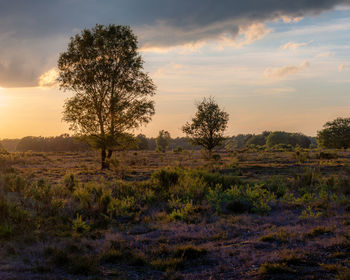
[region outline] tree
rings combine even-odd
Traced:
[[[270,133],[266,141],[266,146],[270,148],[276,145],[282,144],[286,145],[290,145],[294,147],[298,145],[299,146],[303,148],[307,148],[311,145],[311,140],[306,136],[300,133],[290,133],[282,131],[277,131]]]
[[[149,148],[148,140],[144,134],[138,134],[136,138],[137,144],[137,148],[140,150],[148,150]]]
[[[317,141],[319,146],[325,148],[350,148],[350,118],[338,118],[334,120],[329,122],[324,125],[324,130],[318,131],[317,136]]]
[[[191,123],[187,122],[182,129],[184,133],[188,136],[193,144],[201,146],[208,151],[208,155],[211,159],[212,154],[212,150],[223,142],[224,138],[223,134],[227,126],[229,118],[229,114],[220,109],[218,105],[213,98],[209,98],[204,98],[200,103],[196,105],[197,111]]]
[[[158,132],[160,133],[156,139],[156,150],[162,152],[166,152],[170,144],[171,138],[170,134],[168,131],[162,130]]]
[[[71,38],[66,52],[60,54],[58,62],[59,75],[58,80],[61,89],[74,92],[74,96],[65,102],[63,119],[70,124],[70,128],[79,136],[83,136],[86,141],[93,147],[101,150],[101,163],[102,169],[109,168],[108,161],[114,151],[120,148],[120,143],[129,138],[128,132],[150,121],[154,111],[154,102],[148,98],[155,94],[155,86],[147,73],[143,72],[143,61],[137,50],[137,39],[129,27],[112,25],[105,26],[97,25],[90,30],[86,29]]]

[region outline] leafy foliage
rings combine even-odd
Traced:
[[[323,130],[318,131],[317,138],[318,143],[320,147],[327,148],[350,148],[350,118],[338,118],[325,124]]]
[[[143,61],[137,50],[137,40],[131,29],[126,26],[104,25],[96,25],[92,30],[86,29],[71,39],[67,51],[61,54],[58,61],[60,89],[72,91],[76,94],[65,102],[64,120],[70,123],[70,128],[78,134],[87,137],[95,147],[101,149],[102,168],[109,168],[105,159],[111,157],[113,151],[117,149],[126,132],[143,124],[149,122],[154,112],[154,102],[146,98],[155,94],[155,87],[150,77],[143,71]]]
[[[311,140],[306,136],[300,133],[290,133],[282,131],[275,131],[277,132],[273,132],[268,135],[266,141],[266,145],[269,147],[273,147],[280,144],[289,145],[294,146],[292,147],[299,146],[305,148],[309,147],[311,143]]]
[[[229,117],[228,113],[227,113],[220,109],[218,105],[213,98],[204,98],[197,106],[197,111],[191,123],[187,122],[183,127],[183,132],[188,136],[189,136],[193,144],[202,146],[204,148],[209,152],[209,156],[211,156],[211,153],[214,148],[222,143],[224,139],[223,133],[226,130]]]
[[[160,133],[156,139],[156,150],[162,152],[166,152],[167,148],[168,149],[171,139],[170,133],[168,131],[162,130],[158,132]]]

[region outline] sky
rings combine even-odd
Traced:
[[[324,123],[338,117],[350,117],[350,0],[175,0],[26,0],[0,0],[0,139],[33,136],[54,136],[69,132],[68,125],[62,121],[63,103],[73,93],[60,91],[55,82],[57,62],[60,53],[66,50],[70,38],[85,28],[91,28],[98,24],[130,25],[138,38],[140,52],[145,62],[144,69],[152,78],[157,87],[157,92],[154,98],[156,113],[148,125],[135,132],[155,137],[161,129],[168,130],[172,137],[182,136],[181,127],[195,114],[195,104],[204,97],[212,96],[231,117],[226,135],[235,135],[241,133],[259,133],[265,130],[280,130],[303,133],[314,137]]]

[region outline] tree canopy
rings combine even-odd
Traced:
[[[210,97],[211,98],[204,98],[200,103],[196,105],[197,111],[191,122],[187,122],[183,127],[183,132],[190,138],[192,143],[196,145],[200,145],[207,150],[211,157],[212,150],[223,142],[224,138],[223,134],[227,127],[229,116],[226,112],[221,109],[214,99]]]
[[[303,148],[307,148],[311,145],[311,140],[306,136],[300,133],[290,133],[282,131],[276,131],[269,134],[266,139],[266,146],[270,148],[276,145],[282,144],[289,145],[294,146],[292,147],[299,146]]]
[[[334,120],[329,122],[328,122],[323,126],[323,130],[317,132],[317,141],[320,147],[327,148],[350,148],[350,118],[338,118]]]
[[[156,139],[156,150],[162,152],[166,152],[169,146],[171,141],[171,137],[169,132],[164,130],[160,130],[159,133],[158,137]]]
[[[58,80],[61,89],[74,92],[74,96],[66,101],[64,107],[64,120],[70,124],[70,128],[78,135],[83,136],[92,146],[101,150],[102,168],[109,168],[106,159],[110,158],[112,154],[129,136],[128,132],[150,121],[154,111],[154,102],[148,98],[155,94],[155,86],[148,74],[143,71],[143,60],[137,51],[138,47],[137,39],[130,27],[111,25],[106,26],[97,25],[91,29],[85,29],[80,33],[71,38],[66,52],[61,53],[58,62],[59,76]]]

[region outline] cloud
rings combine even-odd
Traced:
[[[159,68],[154,72],[152,76],[155,78],[162,78],[165,76],[176,74],[176,72],[177,72],[185,67],[183,64],[179,64],[171,63],[163,67]]]
[[[345,70],[346,66],[345,64],[342,64],[338,65],[338,70],[339,72],[343,72]]]
[[[329,52],[322,52],[324,53],[320,53],[316,56],[319,57],[326,57],[324,58],[329,57],[330,57],[331,53]]]
[[[231,38],[228,36],[224,34],[220,41],[220,45],[224,46],[241,47],[253,43],[253,42],[261,39],[271,32],[272,30],[273,29],[268,29],[265,24],[261,23],[254,23],[248,26],[240,27],[238,32],[237,37]]]
[[[302,16],[296,17],[282,16],[281,18],[284,23],[296,23],[302,20],[303,18]]]
[[[138,36],[141,47],[145,50],[165,49],[167,50],[182,46],[184,52],[191,51],[196,51],[206,42],[223,40],[231,46],[243,46],[262,38],[271,31],[265,27],[264,23],[280,18],[286,23],[293,23],[308,15],[315,15],[342,5],[346,6],[350,5],[350,0],[271,0],[267,1],[255,0],[223,0],[219,1],[211,0],[149,0],[145,1],[135,0],[117,0],[113,1],[103,0],[64,0],[56,1],[38,0],[34,1],[20,0],[1,0],[0,5],[0,85],[4,87],[31,86],[36,86],[40,75],[55,66],[58,54],[66,49],[68,42],[68,38],[84,28],[92,28],[96,23],[105,24],[123,24],[132,26]]]
[[[303,42],[305,43],[301,43],[289,42],[287,43],[282,46],[281,45],[281,49],[286,49],[295,50],[300,47],[306,46],[309,43]]]
[[[299,65],[295,65],[286,66],[279,68],[269,68],[265,69],[264,73],[265,77],[270,78],[274,78],[279,79],[284,78],[287,76],[294,74],[303,70],[308,67],[310,66],[309,62],[305,61],[304,61]]]
[[[56,68],[54,68],[42,74],[39,78],[39,79],[38,83],[40,87],[53,87],[57,84],[58,72]]]

